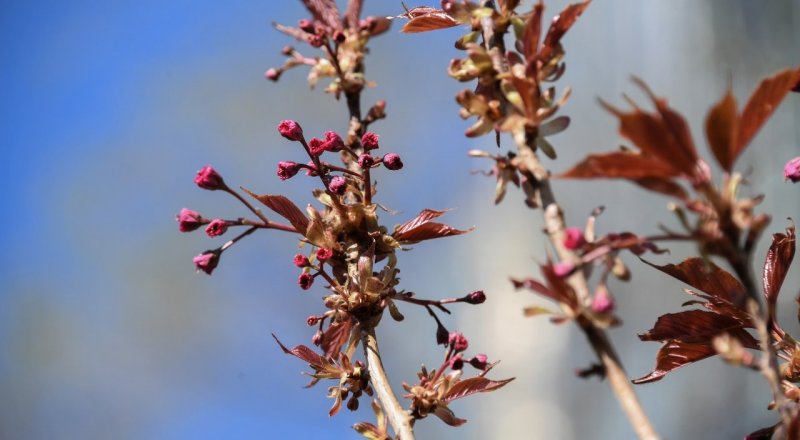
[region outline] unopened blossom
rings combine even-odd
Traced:
[[[298,285],[304,290],[308,290],[312,285],[315,277],[308,273],[303,272],[298,278]]]
[[[273,68],[269,68],[265,73],[265,78],[272,81],[277,81],[281,75],[282,71],[281,69]]]
[[[385,167],[390,170],[398,170],[403,167],[403,163],[399,155],[394,153],[390,153],[385,155],[382,159],[382,161]]]
[[[325,133],[326,151],[337,152],[341,151],[345,147],[344,143],[342,139],[336,132],[332,131],[328,131]]]
[[[579,228],[575,227],[571,227],[565,229],[565,237],[563,243],[564,247],[571,250],[581,249],[586,243],[583,231]]]
[[[475,368],[480,370],[484,370],[488,363],[488,357],[484,354],[478,354],[469,360],[469,363]]]
[[[220,255],[219,251],[207,251],[202,254],[198,255],[193,258],[193,262],[198,270],[210,275],[217,266],[219,261]]]
[[[309,259],[304,255],[300,254],[296,254],[293,259],[293,263],[296,267],[301,268],[302,268],[306,267],[310,265]]]
[[[359,166],[363,169],[371,168],[373,164],[374,166],[375,161],[373,157],[371,155],[364,153],[359,156],[358,161]]]
[[[462,333],[456,332],[451,332],[448,338],[448,342],[449,346],[453,348],[457,352],[461,352],[465,351],[468,347],[468,341],[466,337]]]
[[[362,147],[364,151],[368,151],[379,148],[379,135],[372,132],[367,132],[362,136],[361,141]]]
[[[333,255],[333,251],[331,249],[325,248],[321,248],[317,250],[316,255],[317,260],[321,261],[322,262],[329,260]]]
[[[210,190],[217,190],[226,188],[224,181],[217,171],[213,169],[209,164],[200,169],[197,173],[194,181],[200,188]]]
[[[339,195],[343,195],[345,192],[347,183],[345,177],[337,176],[332,178],[329,184],[329,188],[332,193]]]
[[[278,177],[282,180],[286,180],[289,179],[297,174],[301,167],[301,165],[295,162],[291,161],[282,161],[278,163],[277,172]]]
[[[320,139],[316,138],[312,138],[308,143],[309,149],[310,154],[314,156],[319,156],[326,151],[326,146],[327,146],[326,142]]]
[[[176,219],[179,223],[179,232],[189,232],[193,231],[197,229],[205,223],[205,219],[201,215],[195,211],[186,208],[182,208],[179,214]]]
[[[222,235],[227,231],[229,225],[227,221],[222,219],[216,219],[211,221],[205,230],[206,234],[210,237],[214,237]]]
[[[469,304],[477,305],[482,303],[486,301],[486,296],[484,292],[479,290],[480,291],[475,291],[463,297],[463,301]]]
[[[591,307],[592,311],[599,314],[602,314],[610,312],[614,309],[615,305],[613,299],[608,291],[608,289],[603,286],[599,286],[596,290],[595,294],[592,300]]]
[[[784,168],[784,176],[785,180],[789,180],[795,183],[800,182],[800,156],[788,161]]]
[[[450,365],[453,370],[460,370],[463,368],[464,362],[463,357],[459,354],[450,359]]]
[[[303,132],[302,128],[296,121],[290,120],[285,120],[280,122],[277,128],[280,134],[287,139],[293,141],[298,141],[303,139]]]
[[[553,273],[558,277],[565,277],[571,274],[575,269],[575,265],[570,262],[559,262],[552,266]]]

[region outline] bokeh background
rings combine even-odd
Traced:
[[[318,90],[309,91],[302,71],[288,72],[277,85],[263,80],[264,69],[281,64],[280,48],[291,41],[271,28],[270,21],[291,23],[308,15],[297,1],[0,1],[1,108],[0,139],[5,157],[0,175],[3,250],[0,254],[0,433],[2,439],[174,439],[355,438],[351,423],[372,418],[367,406],[329,418],[325,384],[305,390],[304,363],[281,353],[269,334],[275,333],[288,345],[307,343],[311,335],[304,317],[319,310],[321,291],[299,292],[291,259],[297,244],[282,233],[259,233],[228,251],[213,277],[194,273],[191,256],[219,244],[202,233],[179,235],[173,216],[184,206],[214,217],[238,217],[243,209],[224,195],[197,190],[191,181],[197,168],[212,163],[230,183],[265,193],[283,193],[302,205],[310,200],[311,180],[279,181],[274,173],[276,161],[301,157],[295,147],[278,136],[274,128],[279,119],[297,118],[310,133],[345,129],[344,105]],[[407,168],[381,178],[379,201],[401,213],[383,222],[397,224],[424,208],[456,208],[444,219],[458,227],[478,226],[470,235],[421,244],[400,257],[405,289],[438,299],[484,288],[490,299],[481,307],[456,307],[445,323],[468,334],[474,350],[502,360],[493,375],[518,379],[504,390],[454,403],[453,409],[470,423],[453,429],[434,418],[417,423],[419,438],[482,439],[540,439],[633,438],[632,432],[604,382],[576,380],[574,370],[593,361],[587,343],[573,328],[522,317],[521,307],[542,301],[525,292],[513,293],[507,277],[533,275],[546,247],[537,213],[525,209],[516,191],[499,207],[492,206],[493,180],[469,172],[490,165],[465,157],[469,148],[493,149],[492,137],[467,141],[453,96],[462,86],[445,75],[459,29],[421,35],[400,35],[398,26],[372,43],[366,69],[378,87],[365,94],[365,104],[387,99],[389,119],[376,125],[385,149],[401,153]],[[572,117],[573,127],[553,140],[561,156],[551,167],[561,171],[588,152],[612,149],[620,142],[614,120],[595,103],[598,96],[621,105],[624,91],[642,99],[628,77],[638,75],[686,115],[701,146],[703,115],[730,83],[742,103],[759,78],[786,66],[800,64],[800,1],[757,2],[746,0],[606,0],[593,3],[566,38],[568,70],[560,85],[572,85],[574,91],[565,113]],[[661,382],[636,388],[658,431],[667,438],[736,438],[773,422],[768,388],[759,376],[713,360],[673,373]],[[768,195],[761,208],[775,217],[770,232],[784,229],[786,217],[800,218],[800,187],[782,182],[782,163],[800,153],[800,96],[788,98],[739,162],[751,186],[744,191]],[[631,376],[643,376],[652,367],[658,344],[638,342],[635,333],[647,330],[659,314],[676,310],[685,299],[679,284],[629,258],[635,276],[629,284],[613,284],[625,325],[610,332]],[[555,183],[571,224],[582,224],[592,207],[606,205],[599,230],[655,231],[658,223],[673,224],[664,199],[623,183]],[[379,335],[393,385],[412,380],[421,362],[437,365],[442,355],[434,343],[434,325],[423,310],[404,307],[405,322],[386,321]],[[785,285],[782,301],[784,326],[796,334],[794,301],[800,281],[797,269]],[[393,16],[401,11],[400,1],[367,1],[367,13]],[[677,262],[693,249],[677,246],[657,262]],[[547,1],[550,16],[566,2]]]

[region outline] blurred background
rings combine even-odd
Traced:
[[[274,333],[290,346],[310,341],[305,316],[321,311],[321,290],[299,291],[292,262],[297,242],[281,233],[259,233],[228,251],[212,277],[195,273],[191,257],[224,241],[209,239],[201,232],[179,235],[174,217],[185,206],[211,217],[239,217],[244,209],[225,195],[198,190],[191,181],[197,169],[211,163],[230,184],[289,196],[301,206],[310,201],[311,179],[280,182],[274,172],[277,161],[302,157],[274,128],[281,119],[298,119],[308,133],[346,130],[345,104],[307,86],[301,68],[285,74],[277,85],[263,79],[265,69],[282,64],[281,47],[293,42],[270,27],[270,21],[292,24],[307,16],[299,1],[68,1],[1,2],[0,34],[3,170],[0,174],[4,250],[0,254],[0,433],[2,439],[171,439],[356,438],[352,423],[373,418],[364,399],[360,412],[327,417],[326,383],[305,390],[304,363],[281,353],[269,334]],[[418,438],[479,439],[540,439],[633,438],[633,433],[605,383],[574,378],[574,371],[594,361],[585,339],[569,326],[553,326],[544,318],[522,318],[522,306],[547,303],[526,292],[513,292],[507,277],[533,276],[546,248],[538,213],[523,208],[520,194],[512,191],[501,206],[492,206],[494,180],[469,173],[490,164],[465,157],[469,148],[493,149],[493,137],[466,140],[453,96],[462,86],[445,75],[459,28],[421,35],[400,35],[398,26],[372,42],[366,73],[378,86],[365,94],[365,109],[379,98],[388,101],[388,119],[375,125],[384,150],[399,152],[407,166],[399,173],[380,173],[379,202],[401,213],[382,217],[385,225],[399,224],[424,208],[456,208],[444,218],[455,227],[478,227],[472,234],[420,244],[400,257],[404,287],[424,297],[445,298],[483,288],[489,299],[482,307],[454,307],[444,324],[469,336],[471,349],[502,361],[492,376],[518,378],[501,391],[456,402],[451,408],[470,423],[454,429],[433,418],[417,423]],[[558,86],[571,85],[574,91],[565,113],[572,117],[572,128],[552,139],[561,157],[548,165],[560,172],[589,152],[610,150],[620,144],[615,120],[595,103],[598,96],[622,106],[622,92],[643,99],[629,77],[637,74],[689,119],[698,144],[703,146],[702,123],[706,112],[730,84],[742,104],[760,77],[800,62],[800,1],[755,2],[746,0],[607,0],[593,3],[565,39],[568,70]],[[637,390],[656,427],[665,438],[738,438],[776,420],[766,409],[771,397],[762,377],[710,359]],[[800,219],[800,186],[782,182],[782,164],[800,153],[800,95],[788,97],[739,162],[751,185],[744,191],[768,195],[760,210],[774,215],[769,232],[782,231],[788,217]],[[638,378],[651,370],[658,343],[640,343],[635,336],[687,299],[680,284],[630,258],[633,281],[612,284],[625,325],[610,332],[630,375]],[[654,232],[659,223],[675,224],[666,210],[667,199],[620,182],[555,182],[570,223],[580,226],[594,206],[605,205],[599,231]],[[443,354],[434,343],[434,324],[422,309],[403,307],[405,322],[385,321],[378,334],[393,385],[413,380],[421,362],[437,366]],[[781,298],[784,327],[797,335],[795,298],[800,282],[796,263]],[[395,15],[403,11],[399,1],[366,1],[368,15]],[[658,263],[677,262],[694,252],[691,247],[674,246],[670,255],[651,257]],[[550,0],[546,16],[555,15],[566,2]],[[759,272],[768,238],[760,246],[755,265]]]

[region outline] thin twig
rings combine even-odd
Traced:
[[[383,366],[380,355],[377,341],[373,327],[362,329],[362,343],[367,361],[367,365],[370,376],[370,381],[396,435],[402,440],[414,440],[414,435],[412,426],[413,420],[407,411],[401,407],[390,385]]]

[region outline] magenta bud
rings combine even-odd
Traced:
[[[365,169],[369,168],[373,166],[375,162],[374,158],[370,155],[366,153],[364,153],[359,156],[358,161],[359,166],[363,169]]]
[[[385,167],[390,170],[399,170],[403,167],[403,163],[401,160],[400,156],[394,153],[390,153],[385,155],[382,159],[382,161]]]
[[[282,161],[278,163],[277,172],[278,177],[282,180],[286,180],[296,175],[299,171],[301,167],[298,163],[291,161]]]
[[[285,120],[280,122],[277,128],[280,134],[287,139],[293,141],[298,141],[303,139],[303,131],[300,125],[296,121],[292,120]]]
[[[324,262],[328,260],[333,256],[333,252],[331,249],[325,248],[321,248],[317,250],[316,255],[317,260]]]
[[[272,81],[277,81],[281,75],[282,71],[281,69],[273,68],[269,68],[265,73],[265,78]]]
[[[483,291],[479,290],[480,291],[475,291],[467,295],[462,298],[463,301],[469,304],[478,305],[476,304],[481,304],[486,301],[486,296]]]
[[[317,138],[313,138],[308,142],[309,150],[311,155],[317,157],[321,155],[326,149],[326,143],[322,140]]]
[[[462,356],[459,354],[450,359],[450,365],[453,370],[460,370],[463,368],[464,362]]]
[[[480,370],[484,370],[487,366],[488,362],[488,357],[484,354],[479,354],[470,359],[469,363],[475,368]]]
[[[345,178],[340,176],[336,176],[331,179],[329,186],[330,191],[338,195],[343,195],[345,192],[347,183]]]
[[[599,286],[596,290],[591,304],[591,308],[594,313],[603,314],[610,312],[614,309],[615,306],[614,301],[607,289],[603,286]]]
[[[561,278],[569,276],[575,269],[575,265],[570,262],[559,262],[552,266],[553,273],[558,277]]]
[[[193,231],[197,229],[205,223],[205,219],[198,213],[192,210],[186,208],[182,208],[178,216],[176,216],[176,219],[179,223],[179,232],[189,232]]]
[[[308,317],[306,322],[308,326],[312,326],[316,325],[319,320],[319,317],[317,316],[312,315]]]
[[[281,50],[281,53],[286,56],[287,56],[291,55],[294,51],[295,50],[293,46],[287,45],[288,46],[284,46]]]
[[[220,251],[207,251],[203,253],[194,257],[192,262],[195,264],[197,271],[201,271],[209,275],[210,275],[217,266],[220,258]]]
[[[314,33],[315,31],[314,23],[311,20],[307,19],[302,19],[298,21],[298,27],[302,30],[309,33]]]
[[[306,256],[301,254],[296,254],[293,259],[293,262],[296,267],[301,268],[308,267],[310,264],[309,260]]]
[[[795,183],[800,182],[800,156],[792,159],[787,162],[784,168],[784,176],[785,180],[789,180]]]
[[[222,235],[227,231],[228,227],[228,221],[221,219],[215,219],[209,223],[205,231],[209,237],[214,237]]]
[[[317,48],[321,47],[324,43],[323,37],[322,37],[318,35],[311,35],[308,40],[309,43],[312,47]]]
[[[565,229],[565,237],[563,243],[564,247],[571,250],[575,250],[583,247],[586,243],[583,231],[579,228],[574,227],[570,227]]]
[[[364,151],[368,151],[379,148],[379,136],[373,132],[367,132],[362,136],[361,143]]]
[[[333,152],[337,152],[341,151],[345,147],[344,143],[342,139],[336,132],[332,131],[327,131],[325,134],[325,140],[327,145],[326,150]]]
[[[313,275],[303,272],[298,278],[298,284],[303,290],[307,290],[313,285],[314,277]]]
[[[465,351],[468,347],[468,341],[462,333],[456,332],[450,332],[448,339],[448,345],[453,348],[457,352],[461,352]]]
[[[226,189],[227,188],[222,177],[221,177],[209,164],[198,171],[194,180],[195,184],[203,189],[210,190]]]

